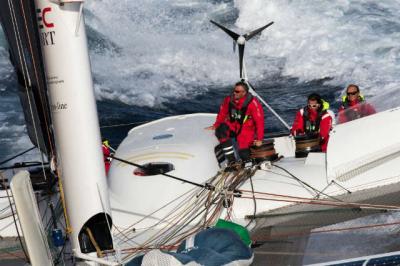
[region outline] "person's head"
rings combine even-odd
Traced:
[[[351,84],[347,86],[346,92],[347,98],[349,101],[353,101],[359,98],[360,91],[358,86],[354,84]]]
[[[109,142],[108,139],[104,138],[102,138],[102,144],[106,146],[109,146]]]
[[[308,100],[307,104],[309,109],[317,111],[322,108],[322,103],[323,105],[322,99],[320,95],[316,93],[313,93],[309,95],[307,99]]]
[[[236,83],[233,91],[233,95],[236,100],[243,98],[248,93],[249,89],[248,85],[245,82],[241,81]]]

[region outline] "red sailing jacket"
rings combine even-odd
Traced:
[[[329,139],[329,133],[332,127],[332,117],[325,111],[326,112],[322,112],[321,120],[319,126],[319,131],[318,133],[320,137],[321,141],[321,148],[322,152],[326,152]],[[305,107],[299,110],[296,114],[296,116],[293,125],[291,129],[291,134],[294,135],[304,134],[305,132],[304,125],[304,121],[303,117]],[[308,119],[313,122],[317,121],[318,116],[318,112],[315,111],[311,109],[308,109]]]
[[[102,149],[104,158],[105,170],[107,176],[108,173],[110,168],[111,162],[109,158],[108,157],[111,153],[109,148],[106,145],[102,144]]]
[[[244,120],[241,131],[240,129],[241,125],[240,125],[239,121],[231,121],[229,112],[231,97],[233,96],[227,96],[224,100],[220,107],[220,110],[213,127],[217,128],[221,123],[225,123],[229,126],[230,130],[236,133],[240,132],[236,139],[238,143],[239,149],[244,149],[248,148],[252,145],[254,140],[263,140],[264,136],[264,114],[263,109],[259,101],[254,97],[252,99],[249,103],[245,115],[248,117]],[[234,100],[235,109],[240,111],[247,97],[243,97],[238,100]]]
[[[376,113],[376,111],[374,107],[360,98],[359,100],[349,101],[346,98],[345,100],[340,108],[339,107],[338,114],[338,123],[343,123],[356,119]]]

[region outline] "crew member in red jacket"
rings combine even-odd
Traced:
[[[260,103],[249,91],[249,86],[243,81],[241,81],[237,83],[236,82],[232,95],[226,97],[221,105],[214,125],[207,128],[206,129],[214,130],[217,137],[223,146],[225,154],[229,162],[240,158],[229,156],[234,154],[234,148],[231,141],[232,139],[236,140],[239,151],[238,152],[241,159],[248,159],[250,155],[249,147],[252,145],[260,146],[264,137],[264,114],[263,109]]]
[[[364,97],[360,94],[360,90],[358,86],[354,84],[349,84],[346,90],[346,95],[342,99],[342,104],[338,111],[338,122],[343,123],[376,113],[375,108],[370,104],[365,101]]]
[[[321,151],[326,152],[329,139],[329,133],[332,127],[332,115],[328,112],[329,104],[323,100],[319,94],[314,93],[308,96],[308,104],[297,112],[293,125],[291,129],[291,134],[294,136],[298,135],[311,134],[318,134],[320,138]]]
[[[112,153],[111,154],[111,149],[109,143],[107,139],[103,139],[102,142],[102,149],[104,161],[105,167],[106,176],[108,174],[111,164],[111,158],[109,157]]]

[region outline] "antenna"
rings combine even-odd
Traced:
[[[244,50],[246,41],[248,41],[252,38],[260,33],[265,29],[272,25],[275,22],[271,22],[257,29],[243,35],[240,35],[228,29],[222,25],[212,20],[209,21],[221,29],[226,33],[233,39],[234,43],[234,51],[237,44],[239,52],[239,61],[240,79],[244,79],[243,78],[247,79],[245,72],[244,63],[243,64],[244,54]]]

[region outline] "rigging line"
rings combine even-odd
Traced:
[[[193,210],[185,215],[185,219],[184,223],[180,223],[180,229],[179,227],[174,230],[175,238],[181,235],[187,235],[191,231],[197,231],[201,228],[205,228],[216,219],[216,214],[220,213],[221,211],[222,204],[220,199],[220,195],[213,192],[209,192],[209,194],[217,194],[211,201],[208,197],[204,198],[205,202],[208,205],[201,210],[198,209],[198,205],[193,206]],[[203,214],[204,214],[206,218],[208,214],[212,214],[203,223],[201,218],[197,223],[198,224],[193,225],[193,229],[189,229],[182,232],[183,228],[188,225],[198,217]],[[215,204],[219,200],[216,206]],[[177,236],[178,232],[180,232]],[[208,207],[211,206],[211,208]]]
[[[245,225],[246,229],[247,229],[250,224],[252,223],[255,218],[254,218],[256,215],[257,206],[256,199],[254,191],[253,181],[252,180],[252,176],[250,176],[250,182],[253,198],[253,203],[254,209],[253,214],[253,218],[250,218],[250,220],[246,226]]]
[[[21,68],[22,70],[27,72],[26,62],[25,61],[25,57],[20,55],[23,54],[22,49],[22,43],[19,31],[17,25],[16,27],[17,22],[14,5],[13,5],[12,1],[8,0],[9,4],[9,8],[11,16],[13,28],[14,30],[14,35],[16,42],[18,50],[18,56],[21,64]],[[26,78],[28,78],[29,86],[31,83],[31,82],[28,75],[26,77],[24,73],[23,78],[24,76],[24,82],[26,85]]]
[[[384,210],[392,210],[394,211],[399,210],[399,207],[394,207],[382,205],[377,205],[359,204],[355,203],[339,202],[333,202],[310,199],[307,199],[307,201],[283,199],[267,198],[256,198],[260,200],[265,200],[282,202],[301,203],[313,205],[319,205],[328,206],[339,207],[358,208]],[[242,195],[241,198],[247,199],[251,199],[251,197]]]
[[[182,195],[181,197],[178,197],[160,208],[147,216],[144,217],[139,221],[130,226],[130,228],[139,223],[145,219],[150,216],[167,206],[179,199],[183,199],[182,198],[185,194],[189,194],[190,195],[187,195],[187,200],[186,198],[182,200],[184,202],[191,198],[193,196],[189,193],[193,190],[189,191]],[[176,207],[163,217],[159,219],[161,220],[153,225],[154,226],[156,226],[166,221],[167,224],[171,224],[171,221],[168,220],[167,217],[172,215],[180,209],[182,208],[179,205]],[[133,239],[142,235],[152,228],[152,227],[150,227],[145,230],[137,234],[133,237],[130,239]],[[122,242],[124,243],[127,242],[126,240]]]
[[[300,231],[291,233],[283,234],[276,234],[273,236],[265,238],[263,237],[255,237],[251,239],[255,240],[259,240],[257,241],[263,240],[267,240],[278,239],[284,237],[288,237],[301,236],[314,234],[327,233],[337,232],[348,231],[364,229],[369,229],[371,228],[382,227],[400,225],[400,220],[399,222],[387,223],[375,224],[362,226],[352,227],[348,227],[333,229],[327,229],[308,231]]]
[[[3,164],[8,162],[28,152],[36,148],[36,146],[34,146],[16,155],[1,162],[0,161],[0,165],[4,165]]]
[[[343,186],[338,183],[334,180],[333,180],[330,182],[336,185],[349,193],[353,193],[352,192]]]
[[[11,195],[10,197],[9,191],[10,190],[6,189],[6,193],[8,198],[9,203],[12,214],[13,219],[16,230],[21,247],[25,256],[27,264],[28,263],[30,263],[30,259],[23,245],[21,235],[20,235],[17,223],[15,216],[15,214],[14,210],[12,206],[13,205],[11,201],[11,197],[14,197]],[[0,175],[3,182],[5,181],[5,179],[4,175],[0,172]],[[12,194],[12,191],[11,192]]]
[[[36,162],[22,162],[24,163],[20,165],[9,166],[5,167],[0,167],[0,171],[3,170],[17,169],[21,168],[25,168],[29,167],[36,166],[40,165],[44,167],[44,165],[48,165],[48,163]],[[24,164],[25,163],[31,163],[29,164]]]
[[[48,137],[49,143],[53,145],[51,145],[50,144],[51,153],[54,154],[53,147],[54,144],[53,144],[52,139],[50,135],[50,124],[47,120],[47,117],[45,116],[44,117],[46,126],[47,124],[46,130]],[[27,34],[30,51],[31,51],[32,59],[33,62],[36,62],[33,51],[31,39],[29,34]],[[41,105],[43,113],[44,113],[49,110],[49,108],[46,104],[48,110],[46,110],[46,107],[42,105],[47,102],[42,99],[42,95],[43,94],[39,93],[39,96],[41,100]],[[36,68],[36,64],[33,64],[34,71],[36,80],[38,85],[40,84],[38,76],[38,71]],[[22,8],[23,16],[24,18],[26,31],[28,32],[27,22],[25,13],[24,8]],[[22,0],[21,0],[21,4],[22,4]]]
[[[199,187],[211,190],[215,189],[214,188],[214,187],[207,183],[204,185],[197,183],[184,179],[168,174],[164,173],[159,173],[159,174],[176,180],[193,185]],[[142,165],[137,164],[120,158],[113,156],[115,155],[111,155],[106,157],[114,159],[120,161],[127,164],[138,167],[145,170],[149,170],[149,168]]]
[[[38,72],[36,68],[34,55],[31,42],[27,24],[27,22],[24,7],[22,0],[20,0],[21,7],[25,24],[26,33],[28,41],[31,54],[32,63],[36,80],[39,90],[39,85]],[[46,126],[46,131],[49,143],[50,143],[51,155],[52,153],[53,156],[54,152],[52,148],[52,142],[50,138],[49,131],[50,125],[47,120],[46,115],[44,115],[44,118]],[[40,92],[39,93],[39,97],[41,101],[41,106],[43,114],[44,113],[46,113],[46,110],[44,109],[42,96]],[[42,171],[45,178],[45,180],[47,180],[47,176],[44,167],[44,165],[42,165]],[[44,161],[44,156],[42,152],[40,152],[42,160],[43,163]],[[39,146],[38,137],[38,136],[36,132],[36,126],[35,129],[35,133],[37,140]]]
[[[137,125],[144,124],[152,121],[150,120],[147,121],[135,122],[121,124],[109,125],[102,126],[99,128],[108,128],[119,127],[133,125]]]
[[[315,197],[318,195],[321,195],[320,191],[319,191],[313,187],[309,185],[304,181],[290,173],[286,172],[289,176],[290,177],[295,180],[307,191],[312,195]],[[287,177],[288,177],[287,175],[283,174],[280,174],[281,175]],[[274,173],[271,169],[270,172]],[[275,172],[275,174],[278,174],[278,173]],[[263,171],[267,171],[267,172],[269,171],[265,170]],[[275,166],[274,164],[271,165]],[[279,167],[276,168],[280,169]],[[284,170],[286,170],[285,168]]]
[[[358,203],[339,201],[340,202],[335,201],[331,201],[326,199],[318,199],[301,197],[278,194],[262,192],[255,192],[253,193],[258,194],[272,196],[297,200],[317,201],[319,202],[332,203],[339,206],[352,205],[359,206],[383,208],[392,209],[396,210],[400,208],[400,206],[394,205],[371,204],[363,203]],[[252,191],[246,190],[239,190],[243,193],[249,193]]]
[[[139,223],[156,213],[161,210],[165,208],[176,201],[180,199],[187,194],[193,192],[194,188],[182,194],[164,205],[157,209],[151,213],[143,217],[143,218],[136,222],[132,224],[127,228],[122,231],[126,233],[132,230],[133,226],[134,226]]]
[[[2,213],[6,211],[6,210],[10,208],[10,205],[9,205],[5,207],[0,210],[0,213]],[[3,196],[0,198],[7,198],[8,200],[8,196]]]
[[[265,172],[274,174],[280,176],[288,178],[291,177],[286,174],[277,172],[277,171],[268,170],[264,169],[258,169],[261,171],[265,171]],[[311,189],[301,182],[299,182],[299,186],[300,185],[308,192],[312,195],[314,196],[314,192],[316,196],[318,194],[312,189]],[[297,180],[292,177],[292,179],[293,179],[297,181],[299,180]]]
[[[152,243],[156,242],[155,241],[163,243],[164,242],[168,240],[166,239],[170,239],[173,234],[177,235],[177,232],[182,231],[183,227],[188,224],[187,220],[191,218],[194,219],[196,218],[204,212],[204,209],[199,211],[197,207],[199,205],[195,203],[189,208],[192,209],[183,216],[185,221],[182,224],[182,218],[180,219],[180,223],[181,225],[175,228],[171,231],[171,226],[167,225],[157,233],[150,238],[149,238],[147,242],[142,245],[142,248],[144,248]],[[178,218],[175,214],[175,218],[176,222],[170,221],[169,224],[173,223],[176,225],[178,222]],[[186,234],[188,234],[186,230],[179,235]],[[197,214],[193,213],[193,211],[196,211],[197,209]],[[157,244],[158,247],[161,244]],[[165,236],[167,234],[170,236]],[[190,220],[189,223],[191,222]],[[176,235],[175,238],[177,237]]]
[[[276,167],[282,170],[288,174],[292,177],[297,181],[305,185],[314,191],[318,195],[323,195],[329,198],[331,198],[337,201],[339,201],[343,202],[343,200],[341,200],[332,196],[329,195],[313,187],[307,183],[303,181],[287,170],[286,169],[275,164],[271,164]]]
[[[0,217],[0,221],[4,219],[6,219],[12,216],[11,212],[10,214]]]
[[[193,203],[191,207],[188,206],[190,210],[184,214],[183,214],[185,218],[186,222],[182,223],[182,217],[181,220],[181,225],[176,228],[172,231],[168,230],[169,227],[166,227],[160,231],[163,231],[163,240],[156,240],[160,237],[160,233],[157,234],[150,238],[147,242],[149,244],[152,242],[157,241],[157,242],[161,241],[163,242],[167,241],[172,238],[176,238],[182,235],[187,235],[191,230],[183,232],[177,235],[176,234],[184,228],[185,224],[187,224],[189,218],[190,219],[196,212],[198,213],[194,216],[197,217],[200,215],[204,212],[204,210],[199,212],[196,207],[200,201],[205,201],[200,199]],[[212,215],[207,220],[206,225],[213,221],[217,218],[217,214],[221,212],[221,205],[220,207],[214,210],[213,211]],[[211,193],[216,195],[216,198],[211,202],[214,202],[220,198],[218,193],[212,192],[207,193]],[[172,219],[177,219],[179,215],[180,214],[174,214],[175,218]],[[170,224],[172,223],[176,225],[176,222],[171,221],[167,222]],[[199,194],[195,191],[192,191],[194,195]],[[199,222],[197,226],[193,225],[197,228],[201,226],[200,225]],[[148,244],[144,244],[142,247],[146,246]],[[166,216],[172,215],[172,213],[171,212],[170,214]],[[167,234],[170,236],[165,236],[165,234]],[[200,227],[205,227],[204,226],[204,223],[203,225]],[[218,179],[217,182],[219,182]],[[189,223],[191,222],[190,220]]]
[[[151,242],[157,241],[157,238],[162,238],[160,237],[164,238],[164,242],[166,241],[164,236],[163,235],[168,232],[164,231],[169,228],[165,228],[161,230],[155,235],[144,244],[139,247],[134,249],[136,252],[134,251],[123,258],[122,262],[124,263],[125,262],[133,256],[139,251],[141,251],[147,249],[155,249],[148,246],[151,245]],[[199,216],[204,212],[205,208],[205,207],[202,208],[204,209],[200,211],[193,217],[189,217],[192,219],[188,221],[186,220],[190,218],[188,217],[187,217],[185,222],[186,226],[188,224]],[[180,231],[183,230],[178,228],[174,230],[175,232],[175,234]],[[186,233],[184,232],[180,234],[182,235]],[[129,250],[127,249],[122,249],[125,250]],[[160,246],[160,244],[157,245]],[[161,239],[159,240],[162,241]]]
[[[178,224],[185,225],[185,221],[182,222],[183,219],[187,221],[188,217],[193,216],[193,211],[197,210],[198,208],[197,209],[198,204],[194,204],[201,201],[198,201],[194,203],[188,206],[182,206],[182,208],[176,209],[177,210],[171,212],[165,216],[162,220],[162,221],[166,220],[167,221],[164,227],[156,233],[150,238],[148,239],[147,243],[155,242],[156,240],[161,238],[165,238],[167,233],[170,234],[168,231],[173,231],[177,232],[181,230],[177,225]],[[169,220],[166,217],[171,216]],[[158,242],[160,241],[162,240],[158,240]],[[185,208],[182,210],[180,209]],[[180,219],[178,218],[181,217]],[[156,223],[159,224],[161,223]]]
[[[251,94],[252,93],[255,94],[255,95],[268,109],[286,128],[290,131],[291,128],[286,122],[271,106],[257,93],[252,85],[247,79],[247,76],[245,79],[245,82],[249,85]]]
[[[39,139],[34,117],[31,100],[30,95],[27,87],[31,87],[31,82],[27,65],[25,55],[22,50],[23,50],[22,42],[21,38],[20,33],[17,26],[17,21],[14,8],[12,1],[9,0],[9,5],[10,13],[12,16],[12,22],[15,34],[16,42],[18,50],[19,59],[23,70],[22,75],[24,79],[25,88],[29,106],[32,121],[33,129],[34,127],[35,138],[38,145],[39,147]],[[22,1],[20,2],[22,11],[24,12],[23,8]],[[43,163],[44,161],[43,154],[41,152],[41,156]],[[44,172],[44,167],[42,167],[42,168]],[[45,178],[46,178],[45,172],[44,174]]]

